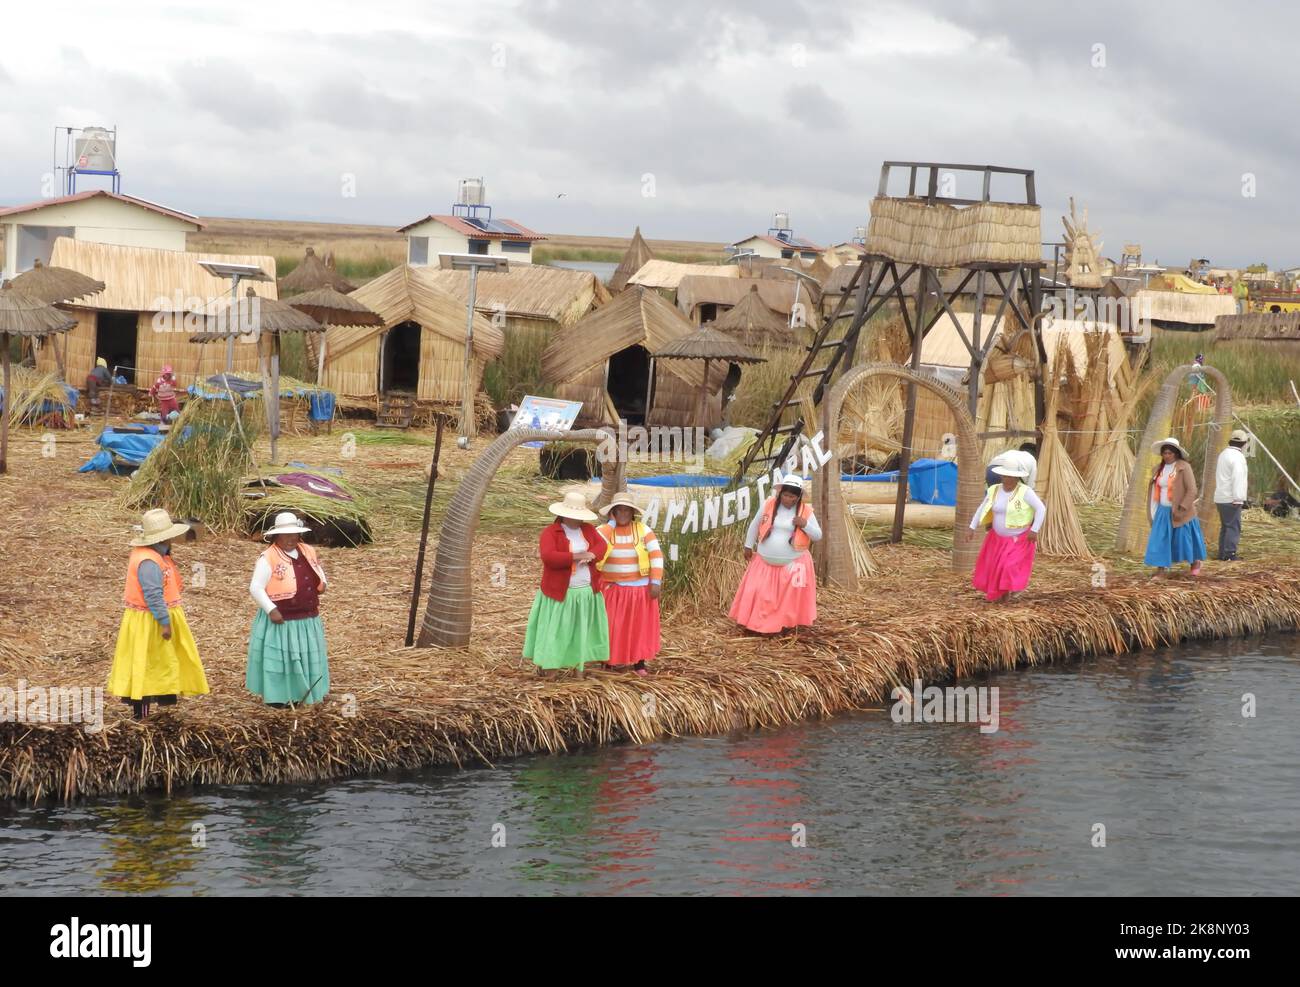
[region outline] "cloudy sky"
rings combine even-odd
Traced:
[[[1057,239],[1069,194],[1086,206],[1110,256],[1140,240],[1146,258],[1181,264],[1195,254],[1223,264],[1300,264],[1300,195],[1293,165],[1300,158],[1294,12],[1284,4],[1202,4],[934,2],[873,3],[784,0],[656,0],[610,3],[533,0],[271,1],[223,9],[184,0],[15,4],[5,10],[0,64],[0,204],[37,200],[51,167],[54,125],[117,125],[124,190],[195,214],[394,224],[449,209],[460,177],[483,176],[496,212],[546,232],[625,235],[637,223],[651,237],[731,241],[766,228],[775,209],[790,212],[796,232],[819,242],[846,240],[866,218],[883,158],[988,163],[1036,169],[1046,239]]]

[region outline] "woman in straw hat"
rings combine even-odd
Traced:
[[[971,521],[966,538],[973,541],[977,527],[984,525],[988,530],[976,561],[971,580],[973,588],[983,591],[989,603],[1018,597],[1028,586],[1036,553],[1037,536],[1045,519],[1046,506],[1027,482],[1029,471],[1026,464],[1014,458],[992,467],[992,472],[1001,481],[989,486],[985,497]]]
[[[764,634],[773,634],[814,623],[817,615],[815,573],[809,547],[823,535],[811,507],[804,499],[805,480],[794,473],[784,476],[777,492],[766,501],[749,525],[744,544],[744,555],[748,563],[728,615],[749,630]]]
[[[1198,577],[1207,554],[1203,534],[1196,514],[1197,484],[1186,450],[1173,436],[1153,443],[1153,450],[1159,453],[1161,460],[1155,467],[1149,486],[1148,507],[1151,528],[1144,558],[1145,565],[1156,567],[1155,577],[1166,574],[1171,565],[1180,562],[1190,562],[1190,574]]]
[[[660,622],[660,599],[663,574],[663,555],[655,533],[640,521],[641,510],[628,492],[616,494],[600,512],[610,520],[598,530],[608,547],[597,567],[602,577],[604,603],[609,625],[609,667],[615,670],[631,666],[638,675],[648,675],[645,663],[657,656],[661,645]]]
[[[250,594],[258,606],[250,634],[245,686],[273,707],[320,702],[329,692],[329,676],[324,631],[319,612],[319,597],[328,584],[316,551],[299,537],[310,530],[291,512],[280,512],[263,537],[272,543],[258,558],[249,587]]]
[[[147,719],[152,704],[173,705],[180,695],[205,695],[209,690],[196,645],[182,609],[182,579],[171,553],[171,541],[189,531],[189,524],[173,523],[167,511],[155,508],[142,515],[141,534],[131,541],[124,595],[125,611],[120,626],[107,690],[132,706],[136,720]]]
[[[539,547],[543,568],[540,588],[535,597],[529,617],[522,656],[531,661],[543,672],[575,667],[580,675],[586,663],[608,661],[610,656],[608,622],[601,592],[601,576],[594,563],[605,557],[608,545],[593,525],[600,517],[589,509],[586,494],[574,488],[565,492],[561,501],[551,504],[549,510],[557,519],[540,534]]]

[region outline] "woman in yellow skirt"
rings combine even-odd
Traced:
[[[173,523],[166,510],[154,509],[143,514],[141,535],[132,540],[124,596],[125,608],[107,688],[109,693],[132,705],[135,720],[147,719],[152,703],[174,705],[180,695],[205,695],[209,690],[196,645],[181,608],[182,584],[180,573],[171,554],[171,540],[190,530],[187,524]]]

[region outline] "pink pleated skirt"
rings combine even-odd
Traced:
[[[651,597],[649,585],[629,587],[606,581],[602,587],[609,628],[609,665],[627,665],[655,658],[661,647],[660,614],[660,601]]]
[[[1007,593],[1023,591],[1029,584],[1036,552],[1036,543],[1028,540],[1024,533],[1013,537],[1003,536],[991,529],[987,533],[976,561],[971,581],[973,587],[984,592],[989,601],[997,600]]]
[[[812,625],[816,619],[816,577],[811,555],[805,551],[795,560],[785,566],[769,564],[755,551],[740,582],[729,612],[730,618],[751,630],[761,633],[776,633],[788,628]]]

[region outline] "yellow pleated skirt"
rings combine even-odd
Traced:
[[[170,640],[163,640],[160,625],[148,610],[126,609],[121,622],[107,688],[110,694],[123,698],[137,700],[150,696],[207,694],[209,689],[194,639],[181,607],[170,607],[169,611],[172,635]]]

